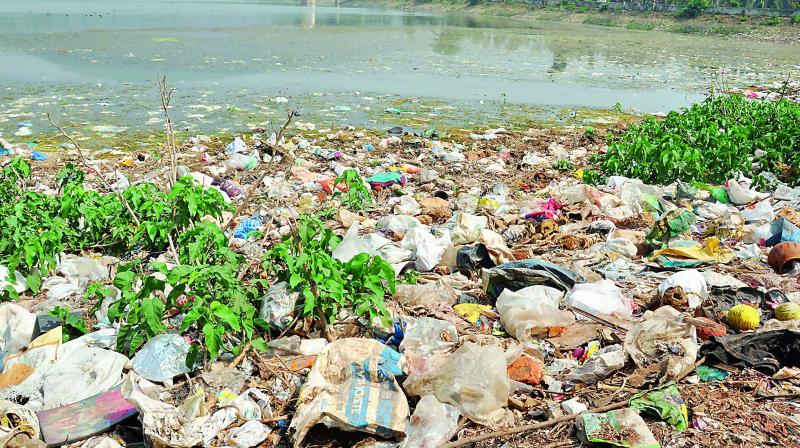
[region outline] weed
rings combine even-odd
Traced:
[[[769,17],[762,20],[761,24],[765,26],[776,26],[782,24],[782,18],[777,16],[772,16],[774,17]]]
[[[792,16],[790,20],[790,24],[795,25],[796,25],[800,24],[800,14],[799,14]]]
[[[583,172],[582,180],[585,184],[595,186],[604,183],[604,178],[597,170],[593,169],[588,169]]]
[[[680,25],[675,25],[669,28],[669,31],[676,33],[685,34],[701,34],[705,32],[705,28],[701,26],[692,24],[682,24]]]
[[[560,171],[570,171],[574,169],[574,166],[571,161],[570,161],[566,159],[560,159],[555,162],[554,167],[556,169]]]
[[[334,184],[337,187],[343,183],[347,189],[343,192],[337,190],[332,197],[339,198],[342,204],[348,209],[352,211],[364,210],[372,206],[373,202],[372,194],[356,170],[348,169],[343,172],[343,174],[335,179]]]
[[[70,314],[70,310],[65,307],[57,306],[50,311],[49,315],[58,318],[62,324],[62,335],[63,343],[89,333],[83,320],[78,316]]]
[[[391,266],[381,258],[364,253],[357,255],[344,264],[331,255],[341,240],[317,218],[312,216],[303,216],[298,219],[296,232],[271,248],[264,256],[264,268],[280,280],[288,282],[291,288],[299,290],[304,300],[303,314],[319,319],[323,325],[336,321],[341,310],[352,310],[357,316],[380,317],[385,324],[391,320],[384,302],[384,296],[388,293],[395,294],[395,274]]]
[[[630,30],[643,31],[647,31],[652,30],[656,27],[654,23],[635,22],[631,22],[626,25],[626,28]]]
[[[619,22],[617,19],[610,17],[597,17],[591,16],[584,19],[583,23],[586,24],[600,26],[614,27],[619,26]]]
[[[36,294],[40,290],[42,277],[56,266],[59,254],[66,251],[77,251],[103,247],[105,252],[114,255],[121,255],[135,248],[153,251],[165,251],[170,235],[179,234],[207,215],[219,218],[226,205],[218,191],[193,186],[191,178],[182,179],[165,195],[155,185],[146,183],[130,186],[121,193],[139,219],[141,225],[136,227],[121,198],[115,194],[102,194],[84,188],[84,172],[69,164],[57,174],[58,194],[51,195],[25,190],[21,186],[30,174],[30,168],[22,158],[15,158],[0,172],[0,223],[8,230],[0,236],[0,264],[7,266],[10,272],[18,270],[26,277],[27,286]],[[0,293],[7,298],[16,298],[16,292],[10,287]]]
[[[401,283],[406,284],[417,285],[419,278],[419,272],[413,269],[410,269],[404,273],[400,281]]]
[[[668,184],[676,180],[721,183],[740,172],[747,176],[753,176],[765,171],[776,174],[786,182],[795,185],[800,184],[800,175],[794,167],[800,166],[800,151],[796,150],[800,142],[800,105],[784,99],[774,102],[748,100],[740,95],[723,95],[709,98],[703,102],[681,110],[671,112],[662,120],[647,116],[641,123],[631,126],[624,135],[611,142],[602,165],[605,174],[620,174],[641,179],[646,182]]]

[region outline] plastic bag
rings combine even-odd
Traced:
[[[344,263],[346,263],[359,254],[366,253],[372,256],[376,255],[376,252],[365,239],[359,236],[360,223],[355,220],[348,230],[345,236],[333,252],[332,257]]]
[[[576,383],[593,384],[607,377],[615,371],[624,367],[627,359],[627,354],[621,344],[610,345],[599,350],[581,365],[571,370],[566,374],[565,379]]]
[[[501,322],[509,334],[522,342],[555,334],[558,330],[574,323],[575,319],[571,312],[559,310],[558,306],[563,293],[557,289],[539,285],[535,285],[515,291],[506,289],[498,298],[496,305]]]
[[[249,420],[242,425],[229,431],[225,440],[231,446],[242,448],[250,448],[259,444],[270,434],[272,430],[269,426],[265,425],[259,421],[253,420]]]
[[[670,306],[663,306],[653,312],[649,311],[644,314],[643,320],[632,328],[626,335],[624,343],[625,349],[638,367],[645,367],[655,362],[666,362],[666,372],[660,383],[662,384],[674,378],[678,378],[692,370],[698,354],[699,348],[694,326],[682,320],[680,313]]]
[[[588,252],[600,252],[608,255],[615,254],[621,255],[628,258],[632,258],[636,256],[638,252],[638,248],[634,242],[625,238],[612,238],[607,241],[594,244],[588,248]]]
[[[459,412],[457,408],[448,404],[442,403],[432,395],[425,395],[419,401],[406,429],[406,438],[401,445],[401,448],[436,448],[448,441],[456,432],[458,425]]]
[[[768,196],[749,189],[741,185],[736,180],[732,179],[727,182],[727,190],[730,201],[735,205],[746,205],[759,200],[763,199]]]
[[[190,448],[201,444],[203,439],[202,430],[209,418],[204,404],[206,398],[204,388],[199,388],[179,406],[174,406],[148,396],[145,391],[151,384],[131,371],[123,382],[122,391],[126,400],[135,405],[139,412],[145,436],[149,441],[148,445],[157,448],[167,447],[180,448]]]
[[[263,298],[259,316],[270,324],[280,329],[284,329],[293,319],[292,315],[299,295],[297,292],[290,292],[288,282],[279,282],[271,287],[264,298]]]
[[[660,445],[642,418],[635,409],[625,408],[601,414],[595,413],[583,413],[577,418],[576,423],[580,438],[592,443],[606,443],[613,446],[629,448],[660,448]]]
[[[150,339],[136,354],[132,360],[133,370],[142,377],[150,381],[161,382],[168,381],[176,376],[192,371],[185,365],[190,346],[180,334],[161,334]]]
[[[444,302],[450,305],[455,304],[458,298],[458,292],[451,286],[440,279],[435,282],[414,285],[408,284],[397,284],[396,290],[395,299],[404,306],[432,306],[440,302]]]
[[[9,355],[15,354],[24,348],[30,343],[37,320],[36,315],[17,305],[12,303],[5,303],[0,306],[0,370],[4,365],[4,358]]]
[[[467,342],[449,356],[440,356],[433,362],[426,364],[424,370],[412,371],[402,386],[410,395],[433,395],[441,402],[453,405],[465,416],[480,424],[491,425],[500,421],[507,417],[505,408],[510,391],[510,386],[506,370],[506,359],[503,350],[496,346],[481,346],[471,342]]]
[[[391,215],[379,219],[376,224],[377,228],[383,229],[387,229],[395,233],[401,233],[403,234],[416,227],[422,226],[421,222],[415,217],[403,215]]]
[[[233,141],[228,144],[225,148],[225,152],[228,154],[232,154],[239,153],[243,152],[247,150],[247,145],[240,137],[236,136]]]
[[[636,409],[649,412],[654,413],[671,425],[678,431],[685,431],[688,427],[688,411],[685,403],[681,396],[677,386],[673,382],[661,388],[638,394],[633,397],[630,401],[630,406]]]
[[[669,288],[680,287],[686,295],[688,300],[688,307],[692,309],[700,306],[705,299],[708,298],[708,288],[706,278],[697,270],[692,269],[678,272],[661,282],[657,288],[657,293],[662,298]]]
[[[413,196],[409,195],[405,195],[400,198],[399,203],[395,205],[394,210],[398,213],[404,215],[414,216],[420,214],[421,210],[420,204],[415,200]]]
[[[8,282],[9,273],[8,269],[5,265],[0,265],[0,289],[5,290],[9,286],[13,287],[13,288],[19,295],[27,290],[27,286],[26,279],[19,271],[15,271],[13,276],[14,282]]]
[[[485,216],[478,216],[462,211],[456,211],[444,226],[450,229],[450,235],[453,245],[458,245],[469,244],[477,241],[480,237],[480,231],[488,226],[488,218]]]
[[[506,288],[515,291],[533,285],[543,285],[551,287],[567,292],[578,282],[584,280],[576,273],[554,264],[537,259],[528,259],[499,265],[494,268],[482,270],[482,281],[483,287],[490,299],[496,299]]]
[[[632,299],[623,295],[621,291],[612,280],[601,280],[593,283],[579,283],[574,286],[567,297],[566,303],[569,305],[595,315],[615,315],[627,317],[632,316],[634,304]],[[588,319],[579,315],[578,319]]]
[[[425,227],[416,227],[409,230],[400,243],[400,247],[413,252],[416,259],[414,264],[419,272],[426,272],[432,270],[439,262],[443,254],[451,244],[449,235],[438,238],[431,234],[429,228]]]
[[[239,153],[232,154],[227,162],[228,166],[233,169],[239,171],[249,171],[254,169],[258,164],[258,160],[256,157]]]
[[[419,356],[429,356],[435,353],[447,352],[458,343],[458,333],[456,327],[452,322],[426,317],[417,320],[409,324],[405,331],[405,335],[399,347],[401,352],[411,352]]]

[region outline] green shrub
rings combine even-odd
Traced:
[[[791,24],[795,25],[800,24],[800,14],[798,14],[791,17],[790,22]]]
[[[709,0],[688,0],[688,2],[679,9],[676,14],[676,17],[682,19],[689,19],[698,17],[702,14],[705,9],[709,7]]]
[[[769,17],[762,20],[761,24],[765,26],[775,26],[779,25],[783,22],[782,21],[781,17],[776,16],[770,17]]]
[[[648,116],[639,124],[630,127],[625,134],[610,142],[608,151],[601,165],[604,175],[618,174],[641,179],[645,182],[667,184],[676,180],[721,183],[740,172],[747,176],[754,176],[763,171],[772,172],[787,183],[794,185],[800,184],[800,173],[797,169],[800,163],[800,105],[784,99],[777,102],[751,101],[740,95],[725,95],[711,98],[680,111],[672,111],[663,120]]]

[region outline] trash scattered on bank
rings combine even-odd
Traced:
[[[0,439],[18,447],[69,446],[253,447],[321,445],[431,447],[465,443],[473,438],[501,439],[515,431],[540,442],[571,439],[629,447],[792,444],[800,427],[794,419],[800,391],[800,311],[799,188],[779,183],[762,192],[741,178],[707,188],[681,183],[654,185],[616,175],[595,186],[581,182],[591,155],[606,151],[601,138],[571,130],[481,130],[449,135],[401,126],[378,134],[351,128],[323,129],[290,119],[281,132],[244,134],[225,141],[198,136],[177,149],[174,181],[168,156],[156,170],[147,157],[123,165],[76,148],[46,155],[3,140],[0,210],[6,223],[16,223],[11,245],[1,246],[0,289],[19,302],[0,304]],[[9,195],[22,190],[30,214],[14,211]],[[54,209],[46,228],[32,223]]]

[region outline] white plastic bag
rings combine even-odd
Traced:
[[[503,350],[496,346],[481,346],[468,341],[451,355],[439,357],[437,362],[429,364],[425,370],[412,373],[403,384],[405,389],[412,395],[433,395],[441,402],[453,405],[464,415],[477,423],[491,425],[503,420],[507,417],[506,405],[511,390],[506,369],[506,358]]]
[[[458,343],[458,333],[455,325],[451,322],[428,317],[424,317],[409,324],[405,331],[405,335],[399,347],[401,352],[410,352],[420,356],[429,356],[435,353],[439,353],[448,351]]]
[[[566,327],[574,323],[575,319],[571,312],[559,310],[558,305],[564,294],[557,289],[541,285],[534,285],[515,291],[504,289],[497,300],[496,305],[501,322],[510,335],[523,342],[548,335],[551,329]]]
[[[0,369],[2,369],[5,357],[16,353],[27,346],[31,340],[36,322],[36,315],[17,305],[12,303],[5,303],[0,306]]]
[[[692,370],[697,359],[699,347],[694,326],[682,320],[680,312],[669,306],[663,306],[654,312],[649,311],[644,314],[643,320],[632,328],[626,335],[624,343],[625,349],[638,367],[646,367],[652,363],[666,360],[667,366],[664,377],[660,381],[660,385],[671,379],[678,378],[682,375]]]
[[[416,259],[415,264],[418,271],[422,272],[426,272],[431,270],[437,266],[443,254],[450,245],[450,238],[449,234],[442,237],[438,238],[431,234],[428,227],[415,227],[408,231],[401,242],[399,247],[413,252]]]
[[[332,257],[344,263],[346,263],[359,254],[366,253],[372,256],[376,255],[376,251],[370,246],[367,241],[359,236],[360,223],[358,221],[354,221],[348,230],[345,236],[337,247],[333,252]]]
[[[675,287],[681,287],[687,296],[689,308],[695,308],[701,305],[704,300],[708,297],[708,288],[705,276],[697,270],[691,268],[690,270],[680,271],[672,275],[668,278],[661,282],[657,288],[657,294],[662,298],[668,289]]]
[[[397,285],[396,290],[395,299],[404,306],[432,306],[440,302],[444,302],[450,305],[455,304],[458,298],[458,292],[451,286],[441,279],[434,282],[413,285],[409,284],[401,284]]]
[[[186,359],[190,346],[180,334],[162,334],[151,338],[137,353],[132,360],[133,370],[142,377],[150,381],[163,382],[171,379],[178,375],[190,372],[190,370],[186,365]]]
[[[458,425],[459,412],[457,408],[448,404],[442,403],[432,395],[425,395],[419,401],[406,429],[406,438],[401,445],[401,448],[435,448],[447,442],[453,435],[457,429]]]
[[[450,229],[450,235],[453,245],[460,245],[473,243],[480,238],[480,231],[488,226],[488,218],[485,216],[477,216],[461,211],[456,211],[451,218],[444,226]]]
[[[567,297],[567,304],[574,307],[595,315],[616,315],[626,317],[632,316],[633,304],[633,300],[623,295],[621,291],[612,280],[601,280],[600,281],[591,283],[579,283],[574,286]],[[588,318],[578,315],[579,320]]]

